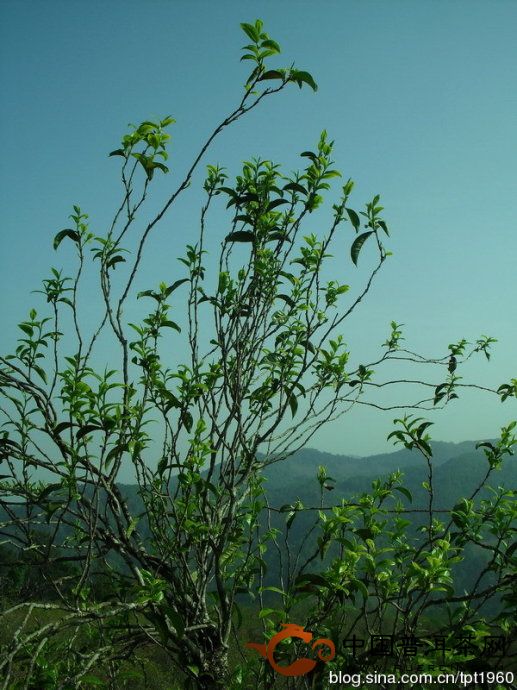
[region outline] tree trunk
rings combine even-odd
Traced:
[[[217,648],[206,655],[204,663],[197,680],[197,685],[199,690],[227,690],[228,686],[228,677],[229,673],[228,664],[228,650],[225,648]]]

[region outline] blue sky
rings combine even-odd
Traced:
[[[62,267],[70,257],[65,247],[57,256],[50,245],[55,232],[64,227],[74,202],[89,213],[93,231],[105,232],[120,192],[117,161],[106,157],[127,130],[127,123],[171,114],[175,119],[170,161],[171,175],[156,182],[148,211],[158,207],[209,133],[240,99],[247,66],[239,61],[243,39],[238,22],[263,18],[267,32],[283,46],[282,62],[311,70],[319,85],[318,93],[292,88],[225,132],[208,153],[205,163],[219,162],[235,173],[239,162],[255,154],[285,164],[287,172],[298,164],[298,153],[314,145],[323,127],[335,141],[336,166],[357,182],[352,205],[357,208],[379,192],[392,233],[389,247],[394,253],[364,308],[351,320],[344,335],[358,361],[373,354],[386,337],[390,319],[404,323],[408,347],[430,355],[445,356],[448,343],[486,333],[499,339],[490,365],[480,358],[465,369],[465,380],[496,386],[517,375],[517,303],[515,297],[517,249],[517,153],[517,66],[514,31],[517,19],[517,5],[510,1],[409,1],[261,2],[49,1],[41,3],[4,0],[0,7],[0,76],[2,88],[0,181],[1,199],[0,307],[3,351],[12,347],[17,323],[39,299],[33,294],[51,266]],[[146,286],[180,277],[177,259],[185,242],[195,239],[199,178],[151,239],[141,278]],[[516,415],[515,405],[471,394],[434,417],[436,439],[457,440],[495,435],[499,427]],[[385,440],[394,413],[381,414],[362,409],[322,432],[312,442],[323,450],[367,454],[389,448]],[[362,275],[343,256],[344,281],[356,285]],[[87,311],[98,306],[92,281]],[[214,249],[226,230],[214,227]],[[318,231],[318,219],[314,217],[308,230]]]

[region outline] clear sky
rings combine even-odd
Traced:
[[[488,333],[500,339],[489,366],[480,358],[464,371],[469,380],[496,386],[517,375],[517,150],[517,55],[515,39],[517,4],[512,0],[401,1],[343,0],[320,2],[220,2],[49,0],[42,2],[0,2],[1,155],[0,162],[1,215],[0,289],[1,351],[12,348],[17,323],[39,299],[33,293],[51,265],[61,267],[69,256],[66,249],[55,255],[50,240],[67,222],[73,202],[89,213],[93,231],[104,232],[119,196],[118,161],[107,158],[130,123],[171,114],[175,118],[169,176],[155,184],[150,210],[165,197],[210,131],[239,100],[248,65],[238,62],[243,39],[238,22],[262,18],[267,31],[283,48],[282,62],[311,70],[319,85],[318,93],[292,88],[222,135],[204,162],[218,162],[237,172],[238,162],[255,154],[286,164],[287,171],[296,167],[298,153],[313,146],[324,127],[335,140],[336,166],[357,182],[352,205],[357,208],[380,192],[392,235],[388,246],[394,253],[366,304],[344,333],[357,361],[368,358],[386,338],[390,319],[406,324],[407,345],[431,356],[445,356],[449,342]],[[152,238],[141,278],[148,286],[180,277],[177,259],[185,242],[195,239],[198,198],[196,183]],[[517,416],[516,405],[471,395],[435,416],[435,438],[456,441],[495,435],[502,424]],[[321,432],[312,444],[323,450],[364,455],[387,449],[386,438],[393,415],[361,410]],[[342,280],[353,285],[363,276],[344,255]],[[227,230],[214,228],[213,248]],[[97,306],[92,283],[91,308]]]

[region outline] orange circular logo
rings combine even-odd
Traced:
[[[278,663],[274,656],[274,652],[278,644],[283,640],[289,638],[301,639],[308,644],[312,641],[313,634],[307,631],[301,626],[289,623],[284,623],[281,630],[270,639],[267,644],[247,643],[245,647],[257,651],[262,657],[267,659],[273,669],[281,675],[293,677],[305,675],[314,669],[317,663],[316,660],[304,657],[296,660],[287,666],[283,666]],[[330,639],[324,638],[319,638],[313,642],[310,648],[314,650],[318,647],[325,646],[330,650],[326,656],[320,648],[316,654],[320,660],[326,663],[332,660],[335,656],[335,645]]]

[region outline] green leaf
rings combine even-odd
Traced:
[[[170,621],[174,627],[180,637],[182,637],[184,633],[185,628],[185,624],[183,620],[180,615],[169,606],[163,607],[165,611],[167,617]]]
[[[257,193],[253,192],[248,192],[239,197],[239,196],[236,197],[235,202],[238,206],[242,206],[242,205],[251,201],[257,202],[259,201],[259,197]]]
[[[47,381],[47,376],[45,371],[41,366],[34,364],[33,363],[32,367],[44,382],[46,385]]]
[[[31,338],[33,338],[32,337],[34,333],[33,327],[26,323],[22,323],[17,326],[23,331],[23,332]]]
[[[258,618],[261,619],[268,617],[272,614],[277,612],[277,610],[272,608],[264,608],[263,610],[262,608],[258,615]]]
[[[416,430],[417,437],[421,437],[425,430],[432,425],[433,425],[433,422],[426,421],[421,424],[420,424]]]
[[[312,76],[309,72],[297,70],[292,70],[290,76],[290,80],[295,82],[301,89],[304,83],[310,86],[314,90],[312,91],[317,91],[318,87]]]
[[[274,231],[270,233],[269,233],[267,237],[267,242],[274,241],[289,241],[285,233],[280,231]]]
[[[86,425],[82,427],[81,427],[78,432],[77,431],[76,437],[78,440],[89,434],[94,431],[101,430],[103,428],[97,425]]]
[[[137,294],[137,299],[139,299],[143,297],[150,297],[158,301],[160,300],[160,299],[159,295],[158,295],[151,290],[144,290],[146,291],[142,291]]]
[[[293,418],[296,414],[298,407],[298,402],[296,397],[291,393],[289,396],[288,401],[291,411],[292,416]]]
[[[359,230],[361,224],[359,216],[354,210],[350,208],[346,208],[347,213],[352,224],[357,233],[358,229]]]
[[[305,340],[300,343],[312,354],[316,354],[316,349],[312,343],[312,342],[308,340]]]
[[[74,242],[79,243],[80,241],[80,235],[78,231],[71,229],[66,229],[59,231],[55,236],[53,242],[53,246],[54,250],[58,250],[57,249],[64,238],[68,237],[74,241]]]
[[[132,517],[130,523],[125,531],[125,534],[128,539],[132,534],[136,528],[139,521],[139,517]]]
[[[267,208],[268,212],[279,206],[284,204],[289,203],[288,200],[282,198],[278,198],[270,202]]]
[[[258,43],[260,39],[260,33],[253,25],[246,23],[241,23],[240,25],[242,29],[247,35],[254,43]]]
[[[44,488],[42,492],[38,495],[38,501],[41,501],[48,497],[51,493],[61,488],[61,483],[52,483]]]
[[[125,151],[122,149],[118,149],[109,153],[109,157],[118,156],[126,157]]]
[[[477,449],[482,448],[487,448],[493,452],[495,451],[495,448],[493,444],[489,442],[479,442],[475,444],[475,448]]]
[[[238,193],[233,189],[229,187],[220,186],[218,191],[222,192],[226,194],[236,200],[238,197]]]
[[[108,268],[115,268],[118,263],[125,262],[126,260],[123,256],[119,255],[112,257],[106,264],[107,269]]]
[[[360,580],[356,579],[352,582],[361,593],[364,601],[368,600],[369,594],[368,589],[364,582]]]
[[[276,54],[277,51],[271,50],[272,49],[267,49],[265,50],[261,50],[258,55],[258,56],[260,60],[264,60],[266,58]]]
[[[339,171],[335,170],[329,170],[323,174],[323,179],[329,179],[337,177],[342,177],[342,175]]]
[[[355,533],[365,541],[368,539],[372,539],[373,535],[374,537],[372,530],[368,528],[360,528],[355,530]]]
[[[387,225],[384,220],[380,220],[379,219],[378,224],[383,230],[388,237],[389,235],[389,231]]]
[[[259,77],[258,81],[270,80],[274,80],[279,79],[283,81],[285,76],[284,73],[281,72],[277,70],[269,70],[265,72]]]
[[[190,673],[196,677],[200,676],[199,675],[200,670],[199,667],[193,664],[189,664],[186,668],[190,671]]]
[[[296,578],[294,585],[296,590],[304,590],[311,589],[319,587],[325,588],[329,588],[329,583],[326,578],[321,575],[317,574],[306,573],[301,575]]]
[[[118,445],[112,448],[108,453],[105,459],[106,468],[107,466],[108,468],[111,463],[116,457],[121,455],[123,452],[128,450],[127,444],[121,444],[123,445]]]
[[[351,257],[353,262],[357,267],[357,263],[359,256],[359,254],[365,242],[369,237],[369,236],[373,234],[373,231],[368,231],[358,236],[354,241],[351,248]]]
[[[170,320],[166,320],[166,321],[161,322],[160,327],[165,327],[172,328],[181,333],[181,329],[179,325],[176,323]]]
[[[281,299],[287,303],[292,309],[296,306],[294,300],[289,296],[285,294],[279,294],[275,296],[277,297],[275,298]]]
[[[236,231],[227,235],[225,239],[226,241],[239,242],[249,242],[253,243],[255,241],[255,237],[254,233],[247,231]]]
[[[106,687],[106,686],[105,682],[96,676],[90,674],[88,675],[82,676],[81,681],[82,684],[86,684],[87,686]]]
[[[235,223],[239,221],[246,223],[250,225],[253,225],[253,218],[248,214],[240,214],[235,216],[234,221]]]
[[[51,519],[58,510],[64,508],[65,504],[53,502],[50,501],[47,505],[43,508],[45,512],[47,524],[50,524]]]
[[[411,504],[412,502],[412,495],[410,491],[405,487],[399,486],[395,486],[394,489],[395,490],[401,493],[408,499]]]
[[[275,586],[267,586],[262,588],[262,591],[271,591],[275,593],[280,594],[282,597],[286,597],[286,593],[281,589]]]
[[[289,513],[287,518],[286,523],[287,530],[289,530],[291,527],[296,516],[297,511],[294,510]]]
[[[54,432],[57,434],[61,434],[61,432],[68,428],[71,428],[74,424],[68,421],[65,421],[58,424],[54,427]]]
[[[307,190],[300,184],[296,182],[291,182],[284,186],[284,191],[286,190],[298,192],[302,194],[307,195]]]
[[[281,49],[278,43],[275,41],[271,39],[265,39],[261,44],[261,48],[267,48],[275,52],[276,53],[280,53]]]
[[[162,163],[158,162],[154,162],[153,165],[154,168],[157,168],[161,170],[165,173],[167,173],[169,172],[169,168],[165,165]]]
[[[191,430],[193,425],[193,419],[192,414],[188,411],[184,411],[181,415],[181,420],[188,432],[190,433]]]

